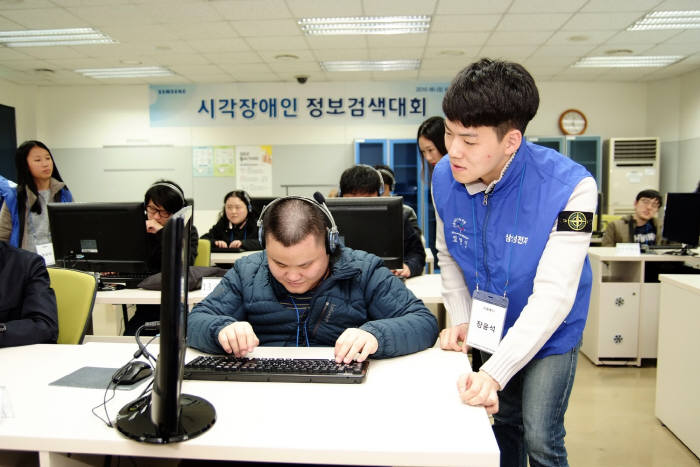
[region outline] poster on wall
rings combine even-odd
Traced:
[[[236,172],[236,186],[240,189],[245,190],[252,196],[272,196],[272,161],[271,146],[268,145],[264,146],[236,146],[236,164],[238,169]]]
[[[217,177],[231,177],[236,175],[236,165],[235,150],[234,146],[213,146],[213,154],[214,166],[213,175]]]
[[[193,176],[200,177],[213,176],[213,147],[209,146],[197,146],[193,148]]]

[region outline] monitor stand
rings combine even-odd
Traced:
[[[209,402],[200,397],[186,394],[180,394],[180,408],[179,425],[174,433],[161,433],[151,420],[151,396],[147,395],[133,401],[122,408],[117,416],[116,427],[126,437],[142,442],[157,444],[164,444],[184,441],[195,437],[210,429],[216,419],[215,409]]]

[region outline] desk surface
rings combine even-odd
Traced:
[[[249,255],[260,252],[262,250],[254,250],[252,251],[243,251],[236,253],[216,252],[212,252],[210,256],[210,260],[212,264],[233,264],[236,260]]]
[[[695,264],[700,263],[700,256],[684,256],[664,254],[664,250],[656,250],[655,254],[623,255],[616,254],[616,247],[590,247],[588,251],[589,256],[594,257],[602,261],[639,261],[680,262],[687,262],[691,264]],[[698,252],[697,249],[692,251]]]
[[[427,304],[443,304],[443,298],[441,292],[441,278],[440,274],[424,274],[424,275],[413,277],[406,280],[405,283],[406,287],[412,291],[416,297],[420,299]]]
[[[393,359],[371,361],[366,382],[356,385],[184,381],[182,391],[204,397],[216,407],[217,421],[211,429],[195,439],[172,445],[150,445],[128,440],[93,416],[90,409],[102,402],[104,390],[52,386],[48,384],[84,366],[118,367],[128,359],[136,348],[135,344],[88,343],[81,346],[59,345],[39,345],[0,349],[3,370],[0,374],[0,386],[5,386],[14,416],[0,420],[0,449],[179,458],[223,459],[250,461],[404,465],[499,465],[499,452],[485,410],[462,404],[455,388],[458,375],[469,368],[465,354],[434,349]],[[332,348],[258,348],[254,356],[332,357]],[[118,391],[115,400],[108,405],[110,416],[140,393],[141,387],[128,391]],[[188,349],[188,359],[197,353]]]
[[[161,291],[157,290],[133,289],[122,289],[114,291],[97,291],[95,302],[97,304],[161,304]],[[209,294],[201,289],[188,291],[188,304],[191,305],[203,300]]]
[[[700,294],[700,274],[659,274],[659,281],[662,283],[669,283],[695,293]]]

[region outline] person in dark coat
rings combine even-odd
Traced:
[[[56,343],[58,335],[58,326],[57,307],[55,293],[50,287],[50,279],[43,258],[31,252],[13,247],[4,241],[0,241],[0,348],[41,343]]]
[[[276,346],[333,346],[336,362],[363,361],[371,355],[376,358],[394,357],[426,349],[435,343],[438,331],[436,318],[390,270],[383,266],[380,258],[369,253],[340,246],[332,217],[325,204],[306,198],[278,198],[263,210],[261,233],[265,250],[238,260],[206,299],[196,305],[188,317],[187,334],[188,345],[208,353],[233,353],[236,357],[244,356],[259,345]]]

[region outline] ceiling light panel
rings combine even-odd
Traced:
[[[388,60],[366,61],[324,61],[320,62],[320,66],[324,71],[333,72],[360,71],[392,71],[417,70],[420,66],[420,60]]]
[[[626,30],[630,31],[656,30],[663,29],[696,29],[700,28],[700,10],[692,10],[688,11],[657,11],[649,13],[643,18],[635,23]]]
[[[109,68],[77,69],[75,72],[80,73],[88,77],[98,79],[121,78],[135,78],[161,76],[169,76],[173,75],[173,72],[166,68],[153,66],[154,67],[131,67]]]
[[[103,33],[92,28],[70,28],[68,29],[30,30],[8,31],[0,31],[0,44],[9,47],[24,47],[57,46],[88,45],[117,43],[118,42]]]
[[[430,16],[387,16],[385,17],[350,17],[328,18],[303,18],[298,21],[301,30],[307,35],[359,35],[382,34],[414,34],[427,32],[430,26]]]
[[[597,68],[620,67],[662,67],[670,65],[684,58],[683,56],[596,56],[594,57],[585,57],[581,59],[572,66],[578,68]]]

